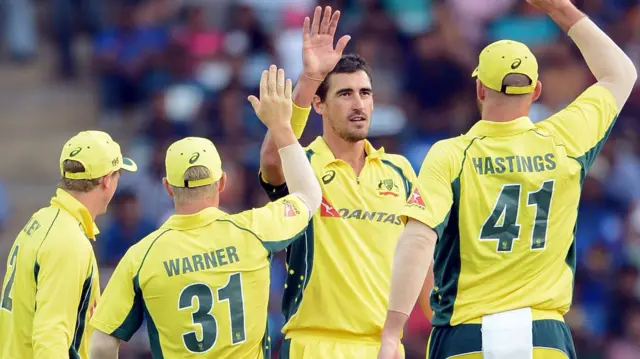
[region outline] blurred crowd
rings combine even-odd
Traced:
[[[172,214],[172,203],[162,187],[165,148],[175,139],[190,135],[206,136],[214,141],[222,154],[224,168],[231,180],[221,198],[221,208],[233,212],[264,204],[268,200],[257,182],[260,145],[266,130],[255,116],[246,95],[256,94],[261,71],[275,62],[294,80],[301,72],[301,29],[304,17],[311,15],[315,0],[52,0],[48,2],[57,53],[56,72],[62,78],[74,80],[79,66],[73,45],[77,35],[77,18],[92,40],[92,72],[100,108],[100,123],[117,137],[124,122],[135,122],[136,133],[128,147],[142,170],[131,176],[124,175],[108,216],[100,222],[102,232],[96,248],[105,286],[112,270],[129,246],[148,234]],[[508,38],[529,44],[540,62],[543,93],[529,115],[538,122],[564,107],[594,81],[579,53],[565,34],[546,16],[520,0],[335,0],[318,3],[342,10],[337,37],[347,33],[353,37],[346,51],[362,54],[373,69],[375,108],[369,137],[375,146],[384,146],[386,151],[405,155],[417,171],[428,149],[435,141],[466,132],[478,118],[474,81],[470,76],[481,48],[493,40]],[[573,306],[566,318],[571,327],[580,359],[640,359],[640,90],[638,85],[584,184],[577,233],[578,259]],[[576,0],[577,4],[625,50],[640,69],[640,3],[636,0]],[[5,47],[15,62],[27,63],[37,54],[32,4],[27,0],[5,0]],[[280,343],[283,319],[279,308],[285,274],[282,255],[273,260],[270,318],[273,343]],[[423,358],[430,325],[416,309],[404,337],[408,358]],[[150,358],[144,329],[122,348],[121,358]],[[321,120],[314,112],[301,142],[305,145],[321,132]],[[0,229],[7,214],[5,196],[0,186]]]

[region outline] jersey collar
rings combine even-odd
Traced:
[[[81,225],[87,237],[93,240],[96,240],[96,235],[100,233],[98,228],[87,208],[70,194],[62,189],[57,189],[56,196],[51,199],[51,206],[65,210],[75,218]]]
[[[500,137],[505,136],[509,136],[526,132],[535,128],[535,126],[529,117],[524,116],[507,122],[497,122],[482,120],[478,121],[468,132],[467,135],[477,136]]]
[[[340,161],[339,159],[336,159],[333,153],[328,146],[325,140],[319,135],[308,147],[313,153],[315,158],[316,156],[322,163],[323,167],[335,162]],[[369,141],[365,139],[364,142],[364,147],[367,159],[380,159],[381,155],[385,153],[384,148],[376,149]]]
[[[205,226],[226,215],[226,213],[219,209],[214,207],[210,207],[194,214],[186,215],[182,215],[176,214],[169,217],[165,223],[160,227],[163,228],[177,230],[189,230]]]

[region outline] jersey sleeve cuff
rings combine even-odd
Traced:
[[[284,197],[289,194],[288,188],[286,183],[278,186],[274,186],[268,183],[264,180],[261,171],[258,175],[260,184],[263,189],[271,201],[275,201]]]

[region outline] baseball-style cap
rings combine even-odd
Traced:
[[[168,148],[165,161],[168,183],[175,187],[182,187],[191,188],[209,185],[214,183],[222,177],[222,166],[220,157],[216,148],[210,140],[198,137],[188,137],[174,143]],[[204,166],[210,171],[210,177],[198,180],[188,181],[184,179],[185,172],[190,168],[196,166]]]
[[[527,46],[522,43],[510,40],[501,40],[491,44],[484,48],[479,57],[479,64],[472,76],[478,78],[484,85],[493,90],[507,94],[525,94],[533,92],[536,86],[538,79],[538,64],[536,58]],[[526,76],[531,80],[531,84],[527,86],[503,86],[503,79],[510,74],[521,74]]]
[[[101,131],[84,131],[79,133],[67,141],[62,150],[60,161],[60,170],[63,178],[74,179],[96,179],[118,170],[123,170],[134,172],[138,169],[134,161],[127,157],[123,157],[119,144],[112,139],[109,134]],[[63,166],[65,160],[72,160],[81,163],[84,167],[86,171],[74,173],[65,172]]]

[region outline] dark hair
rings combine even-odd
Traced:
[[[324,102],[328,91],[330,78],[332,74],[348,73],[346,74],[354,73],[358,71],[364,71],[372,83],[372,78],[369,66],[365,60],[358,54],[346,54],[348,55],[343,55],[334,68],[326,77],[316,91],[316,95],[320,97],[321,101]]]

